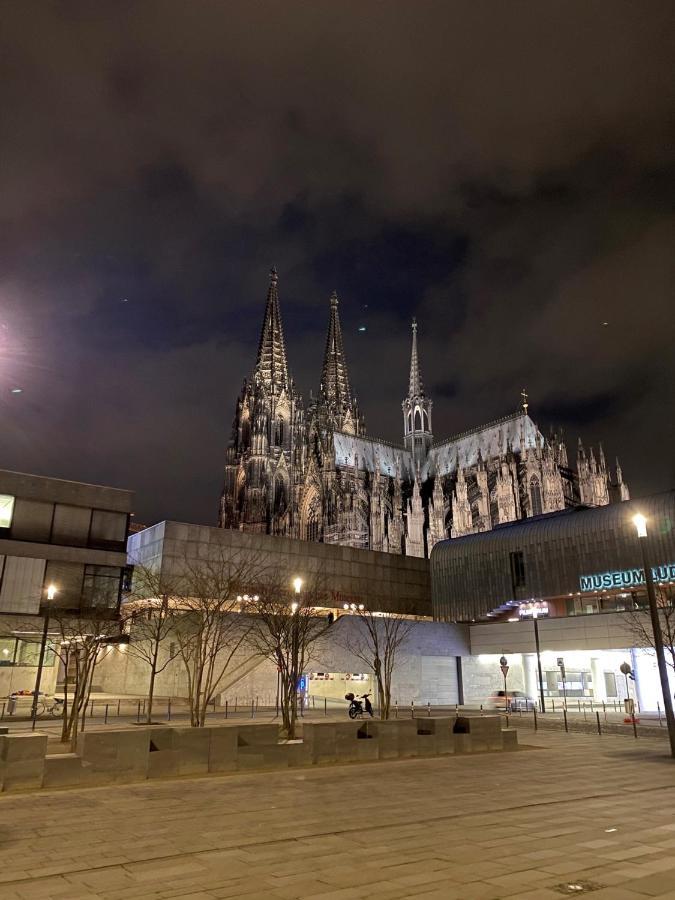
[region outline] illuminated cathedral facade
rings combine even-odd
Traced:
[[[570,463],[563,435],[552,433],[545,439],[528,412],[527,396],[523,391],[521,408],[503,418],[442,441],[433,440],[432,401],[423,388],[418,351],[417,325],[413,319],[408,391],[402,402],[403,441],[398,445],[370,438],[351,390],[336,295],[330,298],[328,329],[318,395],[306,406],[289,374],[280,308],[277,272],[272,269],[255,369],[239,395],[230,442],[226,452],[224,482],[219,511],[219,526],[413,556],[428,556],[437,541],[489,530],[494,526],[578,505],[598,506],[630,498],[618,461],[612,476],[601,446],[597,454],[578,443],[575,468]]]

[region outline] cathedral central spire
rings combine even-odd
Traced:
[[[274,266],[270,272],[270,281],[257,358],[255,371],[267,388],[277,394],[288,388],[289,382],[286,353],[280,310],[278,291],[278,275]]]
[[[338,297],[334,291],[330,299],[330,316],[322,372],[321,391],[326,401],[342,408],[352,406],[352,399],[344,350],[338,308]]]
[[[425,396],[419,365],[417,339],[417,323],[414,317],[412,323],[412,345],[408,396],[404,399],[402,406],[404,421],[404,443],[406,448],[411,451],[416,465],[422,465],[425,461],[433,439],[431,420],[432,401]]]
[[[424,390],[419,366],[417,342],[417,325],[416,318],[412,318],[412,345],[409,384],[409,398],[424,397]]]

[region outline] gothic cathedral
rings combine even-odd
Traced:
[[[499,420],[439,442],[433,440],[432,401],[425,392],[420,372],[416,321],[412,325],[412,345],[408,393],[402,403],[404,443],[400,446],[367,437],[363,418],[351,393],[336,296],[330,298],[328,331],[318,396],[305,406],[289,374],[280,310],[277,272],[272,270],[256,364],[238,399],[231,440],[226,453],[225,477],[219,512],[219,526],[423,557],[429,555],[436,541],[491,529],[496,525],[577,505],[599,506],[630,497],[618,463],[612,480],[603,452],[586,451],[579,440],[575,471],[569,464],[563,436],[553,433],[546,440],[529,414],[526,393],[519,410]]]

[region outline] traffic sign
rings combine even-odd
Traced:
[[[500,667],[503,675],[506,678],[507,675],[509,670],[509,666],[507,665],[503,665]]]

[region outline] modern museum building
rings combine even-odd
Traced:
[[[510,690],[520,689],[533,698],[554,699],[611,701],[625,698],[627,690],[642,709],[657,710],[661,692],[651,638],[645,565],[651,570],[656,601],[660,611],[672,692],[675,688],[673,644],[675,633],[675,491],[597,508],[573,508],[498,527],[486,532],[440,542],[431,554],[432,603],[435,620],[469,624],[472,665],[472,693],[487,692],[498,684],[501,656],[508,657]],[[629,663],[635,678],[626,678],[620,668],[623,663]],[[538,663],[541,668],[541,686],[538,677]]]

